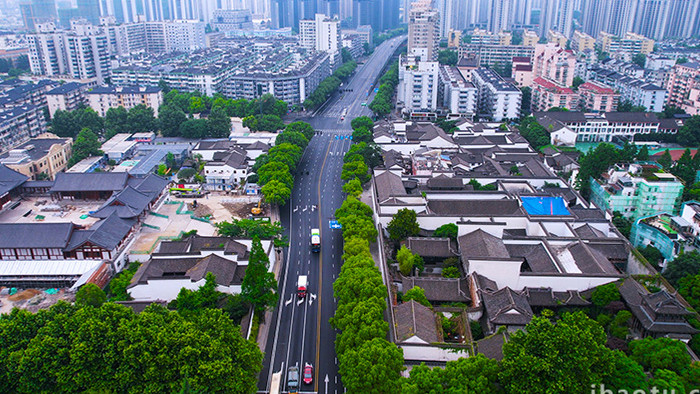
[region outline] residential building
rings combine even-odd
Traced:
[[[555,44],[550,43],[546,44],[540,44],[536,45],[533,58],[533,68],[534,76],[544,78],[568,87],[572,86],[576,65],[576,57],[571,50],[567,50]]]
[[[439,49],[440,31],[440,19],[437,10],[431,8],[429,2],[417,2],[411,4],[411,10],[409,15],[408,32],[408,54],[413,56],[420,57],[420,61],[436,61]]]
[[[665,172],[656,166],[632,164],[626,167],[612,167],[598,179],[591,179],[591,201],[604,210],[612,212],[620,212],[623,216],[635,219],[656,214],[662,212],[676,212],[684,188],[683,183],[673,175]]]
[[[539,77],[536,77],[532,83],[531,109],[533,112],[542,111],[547,111],[552,108],[563,108],[571,110],[577,108],[579,104],[579,95],[571,89],[556,82]]]
[[[462,36],[462,31],[460,30],[454,31],[456,30],[450,30],[447,35],[448,39],[448,48],[457,49],[459,46],[461,42]]]
[[[181,241],[161,241],[158,251],[152,254],[149,259],[140,266],[126,290],[134,300],[148,301],[163,300],[170,301],[175,300],[182,289],[196,290],[203,285],[209,272],[216,276],[217,291],[229,294],[237,294],[241,292],[241,287],[252,245],[252,240],[235,240],[227,237],[203,236],[194,234]],[[274,261],[274,250],[271,240],[261,240],[263,249],[271,261]]]
[[[660,2],[652,0],[642,0],[638,2],[637,10],[633,22],[632,30],[642,35],[658,40],[662,40],[665,38],[687,38],[698,34],[698,24],[700,12],[700,2],[693,0],[675,0]]]
[[[549,30],[547,33],[547,42],[550,43],[554,44],[562,48],[566,48],[568,40],[567,36],[566,36],[558,31],[553,30]]]
[[[55,21],[57,18],[56,0],[27,0],[19,3],[19,8],[25,28],[29,31],[33,31],[37,24]]]
[[[211,22],[212,28],[221,32],[224,32],[232,30],[253,30],[254,26],[251,11],[248,9],[217,9],[213,11],[213,16]]]
[[[0,112],[0,152],[5,152],[27,141],[31,138],[35,137],[47,131],[46,121],[43,114],[43,108],[35,105],[25,105],[6,110]]]
[[[686,113],[693,114],[700,114],[700,63],[692,62],[680,64],[674,65],[668,79],[666,87],[668,92],[668,104],[683,109]]]
[[[204,174],[206,179],[206,183],[205,187],[210,190],[232,190],[245,183],[248,175],[248,159],[245,150],[238,148],[234,148],[224,152],[217,152],[213,154],[213,160],[206,163],[204,167]]]
[[[489,31],[476,28],[471,32],[470,39],[470,43],[476,45],[500,45],[504,46],[511,45],[512,37],[512,33],[504,31],[493,33]]]
[[[401,56],[399,60],[399,81],[397,97],[397,102],[402,103],[404,110],[409,112],[422,110],[435,111],[438,105],[439,77],[439,64],[436,62],[418,61],[417,63],[415,58]]]
[[[364,42],[370,45],[371,48],[374,44],[373,39],[373,32],[372,27],[368,25],[360,26],[354,29],[341,29],[341,34],[356,35],[360,36]]]
[[[554,30],[560,33],[566,38],[570,37],[573,25],[573,13],[575,5],[573,0],[542,0],[540,4],[540,35],[543,36],[550,31]]]
[[[49,133],[45,133],[22,144],[14,148],[8,152],[0,156],[0,163],[26,176],[32,180],[53,180],[56,174],[65,170],[68,162],[72,153],[72,139],[68,138],[63,139]]]
[[[523,39],[522,45],[525,46],[535,47],[538,43],[539,41],[539,37],[537,33],[535,31],[526,29],[522,34],[522,41]]]
[[[30,66],[33,74],[51,76],[68,76],[79,79],[94,79],[103,84],[110,75],[111,65],[109,59],[109,48],[107,35],[103,33],[96,27],[82,20],[71,22],[71,31],[58,31],[52,23],[40,26],[38,32],[28,36],[30,51]]]
[[[578,52],[582,52],[586,50],[594,50],[595,46],[595,39],[591,36],[581,31],[576,30],[573,34],[571,42],[571,49]]]
[[[641,35],[629,31],[622,37],[602,31],[598,35],[598,43],[602,51],[609,53],[612,57],[623,56],[629,57],[641,53],[647,55],[653,51],[654,47],[654,41]]]
[[[511,17],[512,13],[511,9],[512,5],[512,0],[488,0],[488,5],[487,10],[490,12],[487,20],[487,30],[497,33],[511,29],[512,20]]]
[[[449,115],[456,115],[470,118],[476,113],[477,95],[477,90],[472,83],[467,81],[456,67],[444,65],[439,69],[440,87],[438,94],[438,101],[442,107],[447,108]]]
[[[46,93],[46,98],[50,116],[52,119],[57,110],[68,111],[72,111],[85,104],[87,100],[85,92],[88,89],[86,85],[75,82],[68,82],[51,90]]]
[[[599,82],[589,81],[579,86],[578,91],[580,98],[579,105],[583,110],[585,112],[613,112],[617,110],[620,94],[611,88]]]
[[[341,39],[340,32],[340,21],[336,19],[332,19],[322,14],[316,14],[314,20],[299,20],[299,42],[301,47],[318,51],[324,51],[329,53],[334,64],[339,64],[340,60]]]
[[[520,87],[531,87],[534,77],[533,67],[531,63],[532,59],[527,57],[514,57],[512,61],[511,77],[514,79],[516,84]]]
[[[459,58],[468,57],[475,57],[479,59],[479,65],[483,67],[492,67],[497,63],[503,65],[510,63],[514,57],[533,57],[535,47],[523,45],[480,45],[467,43],[461,45],[458,52]]]
[[[552,144],[573,146],[577,142],[611,142],[615,138],[634,139],[635,134],[645,134],[654,133],[673,134],[677,133],[680,127],[678,123],[670,119],[658,119],[654,113],[637,113],[611,112],[599,114],[588,114],[581,112],[570,111],[568,112],[549,112],[535,113],[534,115],[540,125],[551,133]]]
[[[18,106],[27,105],[35,105],[44,108],[47,104],[46,92],[59,84],[57,82],[48,80],[41,80],[36,83],[20,81],[18,79],[17,83],[11,83],[4,87],[8,89],[0,93],[0,108],[5,109],[10,109]]]
[[[486,116],[495,121],[499,121],[518,118],[520,114],[520,108],[522,96],[522,92],[511,83],[506,81],[494,71],[489,69],[480,68],[472,72],[472,82],[477,89],[477,113],[481,116]]]
[[[120,86],[98,86],[86,92],[88,105],[93,109],[101,116],[105,116],[109,108],[123,107],[128,110],[138,105],[144,105],[153,109],[155,117],[157,117],[159,108],[163,100],[162,89],[158,87]]]
[[[343,33],[341,41],[342,47],[347,49],[350,53],[354,60],[361,56],[365,54],[365,44],[364,40],[360,35],[348,34]]]
[[[626,101],[635,106],[644,106],[648,112],[653,112],[657,113],[662,112],[667,100],[668,93],[666,89],[644,80],[625,75],[618,72],[597,67],[594,67],[588,70],[588,79],[594,81],[599,81],[613,88],[619,92],[620,96],[620,101]]]

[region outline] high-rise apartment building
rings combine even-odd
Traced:
[[[409,16],[408,35],[408,51],[409,55],[420,57],[421,61],[432,61],[436,60],[439,49],[439,41],[440,39],[439,26],[440,19],[437,10],[430,7],[430,1],[425,0],[419,2],[413,3]]]
[[[340,32],[340,22],[336,19],[332,19],[323,14],[316,14],[314,20],[301,20],[299,23],[299,42],[302,47],[318,51],[324,51],[329,53],[332,63],[337,64],[341,61],[340,56],[341,43]]]
[[[676,64],[669,75],[666,87],[668,92],[668,104],[682,109],[689,114],[700,115],[700,63],[690,62],[688,63]]]
[[[514,119],[519,117],[522,97],[522,91],[510,82],[505,81],[502,77],[492,70],[483,68],[479,68],[472,71],[472,82],[477,90],[477,110],[479,115],[490,117],[493,121],[500,121],[508,119]]]
[[[28,36],[30,47],[30,66],[33,74],[54,76],[55,75],[68,75],[74,78],[85,79],[96,79],[98,83],[104,83],[106,78],[110,77],[109,43],[107,35],[99,28],[90,24],[83,20],[71,22],[72,27],[70,31],[57,31],[54,24],[41,25],[36,29],[40,32]]]
[[[562,33],[565,37],[569,38],[571,35],[573,19],[574,4],[574,0],[541,0],[540,27],[539,34],[543,36],[552,30]]]
[[[487,23],[487,30],[488,30],[494,33],[498,33],[505,30],[510,30],[512,24],[511,19],[512,13],[511,9],[512,5],[512,0],[489,0],[488,11],[489,9],[489,15]]]
[[[438,62],[419,61],[411,56],[406,57],[401,56],[399,62],[399,82],[397,94],[397,101],[403,103],[404,110],[410,112],[423,110],[432,111],[436,111],[438,104],[439,78],[439,66]]]
[[[253,24],[251,11],[248,9],[218,9],[213,12],[211,23],[212,27],[216,30],[223,32],[235,30],[253,30],[254,25]]]

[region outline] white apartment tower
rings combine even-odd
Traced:
[[[340,61],[339,55],[342,44],[340,33],[340,24],[339,20],[330,18],[322,14],[315,14],[315,20],[299,20],[299,42],[302,47],[319,51],[329,52],[334,63]]]
[[[430,1],[420,1],[413,4],[409,15],[408,34],[408,54],[414,56],[420,57],[421,61],[433,61],[437,59],[439,49],[440,31],[440,19],[438,11],[430,7]]]
[[[99,28],[90,24],[83,20],[73,20],[71,24],[71,31],[62,31],[56,30],[53,24],[42,25],[37,33],[27,36],[30,44],[30,66],[33,74],[39,75],[56,76],[64,75],[80,79],[94,79],[101,84],[110,76],[110,64],[109,41],[107,35]]]
[[[494,33],[498,33],[505,30],[510,30],[511,26],[512,6],[512,0],[489,0],[489,7],[490,13],[486,29]]]
[[[435,111],[438,105],[439,77],[439,64],[436,62],[431,62],[421,61],[416,63],[414,58],[401,56],[399,62],[399,83],[397,95],[397,100],[404,103],[405,110],[410,111],[426,110]]]

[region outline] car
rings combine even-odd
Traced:
[[[367,106],[367,102],[363,102],[362,101],[361,106]]]
[[[303,382],[308,385],[312,384],[313,380],[313,367],[310,363],[306,363],[304,368],[303,375]]]
[[[289,367],[288,372],[287,385],[290,392],[295,391],[299,386],[299,370],[297,366],[293,366]]]

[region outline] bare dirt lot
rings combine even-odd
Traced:
[[[14,307],[27,310],[34,313],[41,309],[48,309],[60,300],[64,300],[73,303],[76,294],[65,289],[59,289],[58,293],[54,294],[49,294],[44,291],[36,289],[24,289],[12,295],[0,295],[0,314],[6,314],[11,312]]]

